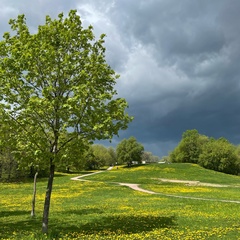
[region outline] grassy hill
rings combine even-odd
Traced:
[[[37,215],[35,219],[30,218],[32,192],[32,183],[0,184],[0,239],[90,239],[239,239],[240,223],[240,204],[236,202],[240,200],[240,177],[220,173],[204,169],[197,165],[189,164],[153,164],[128,168],[120,167],[82,178],[89,181],[73,181],[69,179],[77,175],[60,174],[55,178],[54,183],[49,221],[51,232],[49,236],[41,236],[40,230],[46,182],[43,178],[38,182],[37,189],[36,211]],[[189,180],[215,184],[228,185],[228,187],[214,187],[195,185],[190,186],[180,182],[165,182],[160,179]],[[156,192],[158,194],[151,194],[135,191],[127,187],[121,186],[117,182],[130,183],[137,183],[142,188]],[[230,202],[220,202],[225,200]]]
[[[230,175],[210,170],[203,168],[196,164],[184,163],[175,163],[171,164],[154,164],[135,166],[129,168],[124,166],[119,168],[114,167],[113,170],[103,173],[100,175],[93,175],[84,179],[103,181],[129,182],[142,183],[151,183],[153,178],[166,178],[188,180],[192,180],[204,182],[224,184],[240,184],[239,180],[240,180],[239,176]]]

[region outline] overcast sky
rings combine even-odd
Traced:
[[[46,15],[56,18],[59,12],[64,12],[66,16],[70,9],[77,9],[84,26],[93,25],[96,37],[103,33],[107,34],[105,45],[107,49],[106,56],[109,64],[121,77],[116,86],[119,96],[126,98],[129,104],[128,112],[135,118],[126,131],[120,133],[120,137],[113,140],[113,145],[125,138],[133,136],[144,145],[146,151],[150,151],[159,156],[167,155],[178,143],[183,132],[189,129],[196,129],[202,134],[215,138],[224,137],[235,144],[240,144],[240,0],[100,0],[67,0],[0,0],[0,35],[9,30],[8,22],[10,18],[16,18],[18,14],[25,14],[29,26],[32,31],[36,30],[39,24],[44,24]]]

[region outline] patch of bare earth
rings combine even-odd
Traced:
[[[159,178],[158,180],[162,181],[163,182],[179,183],[182,183],[188,186],[202,186],[217,187],[228,187],[231,185],[219,184],[208,183],[197,181],[182,180],[170,179]]]

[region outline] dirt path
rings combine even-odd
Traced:
[[[157,193],[152,191],[146,190],[142,188],[140,188],[138,184],[123,183],[116,183],[122,186],[126,186],[134,190],[147,193],[152,194],[159,194]]]
[[[121,186],[126,186],[134,190],[150,194],[161,195],[161,196],[178,198],[185,199],[189,199],[207,201],[225,202],[228,203],[235,203],[240,204],[240,201],[234,200],[213,199],[207,198],[203,198],[187,196],[173,195],[169,194],[159,193],[144,189],[140,187],[139,188],[139,184],[127,183],[123,183],[113,182]],[[161,181],[170,182],[176,182],[188,184],[195,184],[200,185],[198,184],[202,182],[196,181],[192,181],[178,180],[164,179],[160,179]],[[83,179],[84,177],[100,173],[105,171],[100,171],[96,172],[79,176],[70,179],[72,180],[87,181],[92,181],[90,180],[85,180]],[[221,187],[225,187],[229,185],[212,184],[208,183],[203,183],[201,184],[205,184],[201,186]],[[107,169],[110,170],[111,170],[111,168]]]
[[[86,174],[79,176],[71,178],[71,180],[78,180],[85,181],[89,181],[91,180],[86,180],[82,179],[82,178],[92,175],[98,174],[104,171],[99,171],[97,172]]]
[[[143,192],[151,194],[155,194],[170,197],[179,198],[192,199],[196,200],[213,201],[223,202],[232,203],[236,203],[240,204],[240,201],[232,200],[215,199],[203,198],[194,197],[186,196],[173,195],[169,194],[158,193],[140,188],[138,184],[121,183],[118,183],[119,185],[126,186],[134,190]]]
[[[96,172],[91,173],[87,174],[86,174],[79,176],[71,178],[71,180],[78,180],[85,181],[89,181],[91,180],[86,180],[82,179],[82,178],[92,175],[98,174],[103,172],[105,171],[98,171]],[[106,170],[112,170],[113,167],[110,167]]]

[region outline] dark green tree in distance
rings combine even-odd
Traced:
[[[169,158],[170,162],[189,163],[195,163],[200,165],[205,168],[229,174],[234,174],[238,175],[240,171],[240,148],[235,146],[228,141],[224,138],[215,139],[213,138],[208,138],[207,136],[199,134],[197,130],[188,130],[183,133],[182,139],[175,149],[170,153]]]
[[[240,174],[240,145],[237,145],[236,148],[236,153],[238,158],[236,164],[238,170],[238,174]]]
[[[128,138],[130,139],[124,139],[118,144],[116,149],[117,157],[117,162],[120,164],[127,163],[131,164],[132,162],[136,162],[141,163],[142,157],[142,155],[144,151],[144,147],[141,143],[137,142],[136,138],[132,137]]]
[[[205,143],[208,142],[208,137],[204,135],[199,134],[197,130],[193,129],[194,130],[187,130],[187,131],[183,133],[182,138],[180,142],[177,146],[170,154],[170,160],[171,162],[190,163],[197,163],[198,161],[199,156]]]
[[[238,174],[239,172],[239,159],[236,151],[236,147],[229,142],[229,141],[224,138],[215,139],[211,138],[204,146],[202,150],[202,153],[200,154],[198,163],[205,168],[230,174]]]
[[[117,161],[117,156],[116,151],[113,147],[109,147],[108,150],[109,153],[111,157],[111,162],[110,160],[109,165],[114,165]]]
[[[99,144],[95,144],[91,146],[92,150],[99,167],[104,167],[102,166],[109,165],[111,161],[112,163],[112,158],[108,150],[105,146]]]
[[[85,159],[84,163],[85,161],[84,169],[88,170],[92,170],[99,169],[99,167],[100,167],[98,162],[93,152],[93,148],[89,147],[88,151],[84,154],[84,159]]]
[[[48,232],[48,223],[50,204],[55,168],[59,164],[64,152],[68,152],[69,145],[77,142],[78,147],[84,149],[87,142],[99,139],[110,139],[122,129],[126,129],[132,118],[126,113],[127,103],[125,99],[116,97],[117,92],[114,88],[118,76],[105,61],[104,34],[97,40],[95,39],[92,26],[84,29],[81,21],[76,11],[71,10],[66,18],[63,14],[58,14],[58,19],[53,20],[47,15],[45,24],[38,27],[37,33],[31,34],[27,25],[24,15],[20,15],[14,20],[10,20],[11,32],[5,33],[0,43],[0,104],[3,111],[2,118],[9,119],[14,123],[15,132],[16,152],[19,152],[19,164],[24,164],[26,157],[20,152],[27,154],[28,161],[32,161],[33,165],[38,164],[47,164],[49,171],[49,177],[46,192],[42,223],[42,233]]]

